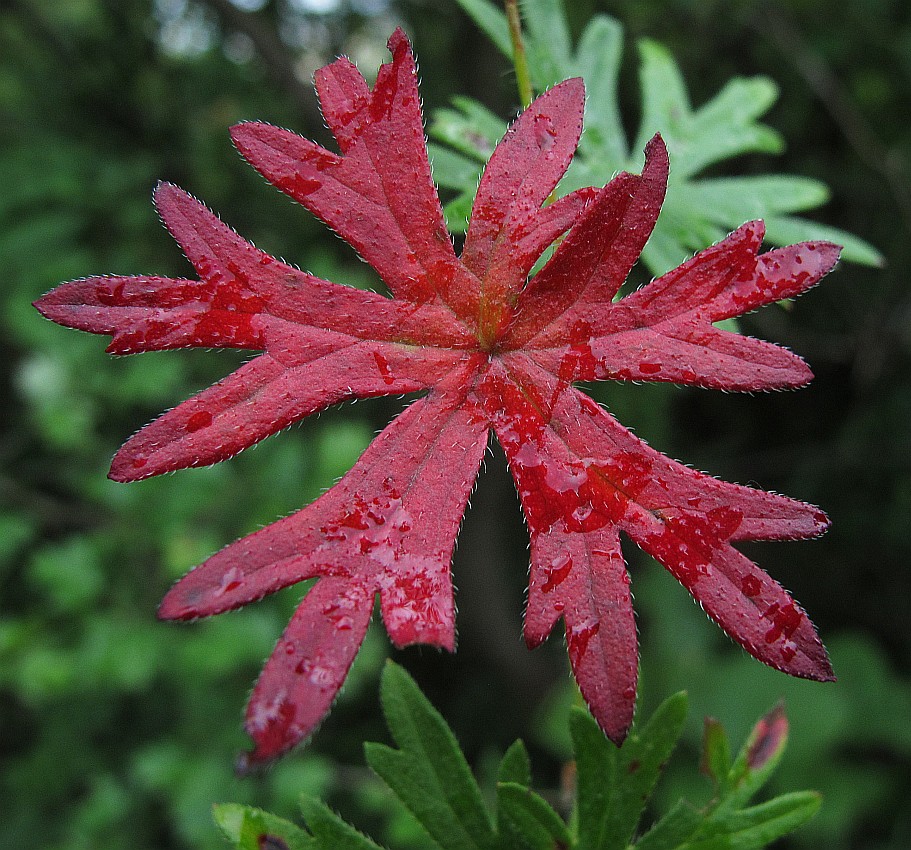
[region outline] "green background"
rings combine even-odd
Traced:
[[[100,338],[59,328],[38,316],[29,302],[61,281],[100,273],[189,275],[189,267],[156,218],[149,196],[157,179],[172,180],[199,197],[258,246],[335,281],[369,286],[372,275],[344,244],[245,166],[230,145],[226,128],[241,119],[264,119],[329,144],[308,81],[313,70],[345,51],[370,75],[385,57],[385,39],[401,23],[415,43],[426,110],[443,107],[454,93],[475,96],[504,118],[517,110],[512,70],[453,2],[169,0],[8,0],[0,5],[0,270],[3,304],[0,505],[0,846],[56,848],[203,848],[223,846],[209,815],[213,801],[251,802],[292,817],[298,792],[316,793],[380,839],[414,843],[413,831],[363,765],[362,740],[386,740],[377,705],[377,671],[390,650],[381,630],[372,631],[337,706],[310,743],[259,777],[235,779],[232,759],[247,744],[240,727],[245,696],[301,594],[300,587],[213,621],[181,626],[156,622],[156,603],[173,581],[216,549],[311,500],[349,468],[375,432],[401,407],[401,400],[368,400],[309,419],[227,463],[128,486],[106,480],[107,463],[120,443],[154,416],[227,373],[245,358],[232,352],[169,352],[112,360]],[[673,762],[658,797],[706,799],[711,785],[694,768],[703,714],[717,716],[739,740],[760,714],[784,697],[793,735],[774,789],[819,788],[826,797],[821,815],[790,840],[789,846],[897,850],[911,845],[911,630],[908,626],[911,594],[911,282],[911,12],[904,1],[575,3],[570,19],[577,34],[593,11],[609,12],[627,28],[621,106],[629,129],[638,121],[635,39],[649,37],[671,48],[698,106],[734,75],[768,74],[782,91],[766,120],[788,141],[783,157],[740,157],[717,174],[783,172],[819,178],[832,188],[832,201],[814,217],[863,236],[887,257],[883,269],[844,264],[789,311],[774,306],[743,320],[744,331],[785,344],[809,359],[817,380],[801,392],[751,396],[649,386],[597,387],[596,396],[658,449],[717,476],[774,490],[824,506],[833,529],[821,541],[754,546],[748,552],[795,594],[819,626],[841,680],[832,686],[798,681],[766,669],[733,646],[661,567],[628,549],[643,647],[640,700],[647,711],[680,687],[692,697],[687,744]],[[487,463],[461,533],[455,564],[461,644],[455,657],[418,647],[397,654],[441,709],[481,775],[516,736],[529,742],[539,787],[556,789],[568,746],[565,707],[573,698],[560,636],[530,654],[519,637],[528,542],[505,466],[496,452]]]

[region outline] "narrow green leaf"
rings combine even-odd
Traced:
[[[571,842],[571,835],[564,821],[554,809],[540,796],[523,785],[515,783],[498,783],[497,794],[498,823],[501,838],[509,838],[508,847],[513,848],[526,848],[537,850],[553,850],[555,841],[567,847]]]
[[[777,84],[766,76],[756,76],[751,78],[737,77],[730,79],[717,94],[696,111],[697,121],[704,126],[723,127],[732,124],[746,124],[766,113],[778,99],[779,91]]]
[[[474,192],[470,193],[463,193],[448,203],[444,207],[444,214],[448,230],[453,234],[457,234],[466,233],[474,199]]]
[[[687,185],[685,199],[688,206],[713,221],[733,229],[748,220],[817,207],[829,200],[829,189],[821,182],[808,178],[779,175],[762,175],[739,178],[718,178],[694,181]]]
[[[590,715],[580,709],[573,712],[570,721],[577,766],[579,842],[587,850],[621,850],[626,847],[633,834],[663,766],[679,739],[687,710],[687,699],[685,693],[678,693],[665,701],[641,730],[634,729],[619,750],[609,743]]]
[[[663,211],[658,224],[642,252],[641,260],[655,276],[663,274],[686,260],[693,253],[677,239],[672,229],[665,224],[667,218]]]
[[[781,245],[807,240],[826,240],[843,246],[842,258],[865,266],[882,267],[885,263],[885,258],[876,248],[866,241],[843,230],[797,217],[771,216],[765,220],[766,228],[766,238],[774,244]]]
[[[480,163],[486,163],[494,149],[507,130],[507,126],[505,122],[477,101],[466,97],[453,97],[452,102],[454,109],[439,109],[434,112],[430,135],[437,140],[448,143]]]
[[[618,76],[622,58],[623,42],[623,29],[620,23],[605,15],[597,15],[589,22],[580,39],[576,53],[575,73],[584,79],[587,93],[586,112],[586,124],[580,148],[584,152],[590,147],[596,149],[601,160],[602,174],[620,170],[630,154],[619,111],[618,86]]]
[[[760,804],[740,811],[729,816],[726,823],[732,833],[757,833],[762,828],[765,842],[769,842],[789,832],[813,816],[821,806],[821,794],[813,791],[801,791],[782,795]]]
[[[507,19],[504,13],[495,5],[487,0],[456,0],[465,13],[469,15],[478,27],[486,34],[502,53],[508,57],[512,57],[512,46]]]
[[[658,131],[662,134],[671,155],[672,169],[679,168],[679,150],[680,140],[685,138],[690,128],[691,112],[688,94],[678,66],[668,50],[663,45],[643,38],[638,44],[641,63],[640,68],[640,83],[642,102],[642,117],[638,136],[632,154],[638,156],[650,138]]]
[[[427,146],[435,182],[441,187],[465,191],[472,186],[472,196],[478,184],[481,167],[477,162],[449,149],[432,143]]]
[[[241,850],[322,850],[314,838],[293,823],[261,810],[238,804],[216,804],[213,808],[213,817],[226,838]]]
[[[508,749],[501,760],[498,770],[497,782],[502,783],[513,783],[528,787],[531,783],[531,777],[530,760],[524,744],[521,740],[516,740]]]
[[[729,81],[714,98],[697,110],[692,117],[684,172],[689,176],[716,162],[750,151],[778,153],[784,149],[784,142],[779,133],[766,125],[755,123],[755,119],[766,112],[778,97],[778,87],[767,77],[735,78]]]
[[[703,745],[700,767],[701,771],[710,777],[713,781],[719,794],[723,794],[727,788],[726,784],[731,768],[731,757],[729,744],[726,732],[720,723],[714,718],[706,717],[704,722]]]
[[[307,826],[320,850],[383,850],[380,846],[341,819],[323,803],[303,794],[300,800],[300,807]]]
[[[382,778],[435,841],[446,850],[474,850],[495,847],[494,829],[477,784],[451,730],[440,715],[423,695],[414,680],[400,667],[388,661],[381,680],[381,701],[389,728],[400,749],[396,750],[377,744],[364,745],[368,764]]]
[[[566,78],[566,71],[571,65],[571,39],[563,6],[561,0],[521,0],[523,24],[527,31],[526,46],[530,70],[535,87],[540,92]]]
[[[705,830],[700,830],[696,837],[680,846],[680,850],[760,850],[779,838],[791,832],[815,815],[821,804],[821,796],[815,792],[805,791],[784,795],[762,804],[707,824]]]
[[[670,811],[649,829],[635,844],[636,850],[676,850],[684,845],[687,840],[693,836],[705,819],[705,815],[685,800],[679,800]]]

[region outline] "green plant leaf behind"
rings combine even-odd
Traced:
[[[404,669],[390,662],[384,668],[381,685],[381,701],[388,726],[399,749],[375,743],[365,744],[367,763],[380,776],[438,845],[446,850],[492,850],[497,846],[493,825],[477,784],[451,730]]]
[[[808,820],[818,811],[821,803],[821,796],[817,792],[805,791],[783,795],[756,806],[741,811],[718,814],[706,821],[693,838],[677,846],[681,850],[761,850],[777,839],[789,833]],[[643,844],[638,844],[636,850],[643,850]]]
[[[214,819],[226,838],[241,850],[320,850],[320,846],[314,838],[305,831],[294,824],[270,813],[244,805],[229,803],[216,804],[213,808]]]
[[[306,795],[302,795],[300,802],[301,811],[308,828],[320,850],[383,850],[380,846],[341,819],[322,802]]]
[[[561,817],[542,797],[525,786],[517,783],[497,783],[498,833],[502,850],[554,850],[555,846],[569,847],[572,839],[569,829]]]
[[[666,47],[647,38],[638,42],[641,120],[630,149],[620,118],[617,78],[622,56],[623,30],[619,22],[603,14],[591,18],[573,51],[562,0],[523,0],[525,38],[531,76],[538,93],[568,77],[583,76],[587,88],[586,126],[578,151],[557,191],[560,196],[584,186],[602,186],[621,170],[640,171],[645,143],[660,131],[670,152],[671,168],[665,206],[641,258],[652,274],[660,275],[751,219],[764,218],[767,242],[776,246],[807,240],[828,240],[843,246],[842,259],[870,266],[882,266],[884,257],[873,246],[853,234],[793,216],[795,212],[816,208],[828,200],[828,189],[815,180],[777,175],[737,178],[697,179],[709,166],[724,166],[731,158],[749,153],[780,154],[785,147],[780,133],[759,121],[777,99],[778,87],[769,77],[734,77],[703,105],[694,109],[680,68]],[[510,60],[512,52],[505,15],[489,0],[457,0],[460,6]],[[470,161],[481,148],[468,152],[464,143],[471,133],[465,99],[461,99],[458,138],[452,138],[452,116],[442,112],[429,131],[434,138],[455,146]],[[477,174],[465,170],[458,185],[444,184],[459,193],[446,212],[454,227],[461,228],[477,187]],[[493,127],[486,121],[485,133]]]
[[[573,63],[571,38],[562,0],[522,0],[522,10],[523,22],[528,31],[526,46],[530,70],[535,88],[540,92],[567,78],[564,73]]]
[[[717,795],[721,796],[726,792],[728,779],[731,769],[731,761],[730,748],[727,735],[721,723],[714,718],[706,717],[704,722],[703,745],[700,770],[711,778],[716,788]]]
[[[487,0],[456,0],[459,6],[491,40],[503,54],[511,58],[512,54],[512,45],[508,23],[505,15],[500,8]]]
[[[670,811],[654,824],[634,845],[637,850],[675,850],[684,846],[704,822],[706,816],[686,800],[679,800]]]
[[[669,757],[680,736],[687,711],[687,696],[682,692],[667,698],[641,730],[635,727],[619,750],[609,742],[590,715],[582,709],[574,709],[570,717],[570,727],[577,765],[578,846],[591,850],[623,850],[629,843],[664,764]]]
[[[531,777],[530,758],[524,744],[521,740],[516,740],[508,749],[501,760],[498,768],[497,779],[498,783],[514,783],[527,788],[531,785]]]
[[[580,37],[575,57],[575,74],[582,77],[586,86],[587,96],[584,133],[579,148],[582,157],[601,156],[600,174],[621,170],[628,158],[628,145],[619,110],[618,81],[623,49],[623,30],[619,22],[605,15],[597,15],[591,19]]]

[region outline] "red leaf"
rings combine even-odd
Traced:
[[[817,508],[785,497],[720,481],[668,459],[642,442],[571,383],[595,379],[671,381],[734,391],[801,386],[812,377],[802,359],[775,345],[717,329],[715,322],[806,291],[835,265],[839,248],[827,243],[804,243],[759,255],[763,224],[753,221],[672,271],[620,300],[614,299],[655,225],[667,182],[668,157],[660,136],[649,143],[642,175],[621,174],[601,189],[584,189],[546,205],[578,142],[585,93],[580,79],[556,85],[518,118],[492,157],[481,183],[461,259],[446,232],[426,155],[413,56],[400,30],[389,41],[394,60],[381,68],[372,91],[351,63],[342,58],[315,75],[322,108],[342,153],[334,154],[286,130],[255,123],[233,128],[235,143],[256,168],[336,230],[381,274],[393,298],[316,279],[254,248],[186,193],[165,183],[155,192],[160,214],[200,276],[198,281],[148,277],[96,277],[64,284],[36,302],[41,313],[63,325],[111,335],[114,354],[192,346],[253,349],[262,353],[230,376],[151,423],[125,444],[113,461],[111,477],[123,481],[223,460],[294,421],[347,398],[427,391],[388,426],[341,481],[308,507],[223,549],[178,582],[161,603],[162,619],[188,619],[220,613],[305,579],[317,579],[270,658],[247,706],[247,728],[255,742],[251,765],[274,758],[309,735],[329,708],[364,637],[377,593],[385,625],[395,644],[424,643],[454,649],[454,603],[449,568],[456,533],[492,427],[507,454],[531,534],[531,571],[524,637],[534,648],[564,619],[571,666],[593,714],[613,741],[623,740],[632,718],[637,679],[636,628],[619,535],[623,532],[676,576],[720,626],[759,660],[795,676],[832,679],[828,658],[808,617],[783,588],[731,545],[739,541],[810,538],[824,532],[828,520]],[[527,279],[544,250],[567,233],[541,272]]]

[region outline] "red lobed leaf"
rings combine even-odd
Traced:
[[[622,742],[632,720],[637,680],[637,642],[629,579],[620,548],[621,531],[666,567],[730,636],[761,661],[793,675],[827,681],[833,675],[824,648],[805,613],[782,587],[731,545],[741,540],[808,539],[824,532],[828,521],[817,508],[789,498],[718,480],[677,463],[646,445],[572,384],[595,379],[668,381],[729,390],[762,390],[803,385],[812,377],[802,359],[778,346],[721,330],[714,323],[807,290],[835,265],[839,248],[826,242],[804,243],[760,254],[762,222],[752,222],[636,292],[615,299],[657,221],[667,183],[669,158],[659,135],[648,144],[642,175],[620,174],[601,189],[586,188],[547,204],[579,141],[584,99],[582,80],[566,80],[540,97],[519,117],[492,155],[478,192],[462,256],[457,257],[445,228],[424,145],[415,63],[406,37],[398,30],[389,41],[393,62],[382,66],[372,91],[351,62],[342,58],[316,73],[317,94],[341,153],[332,153],[286,130],[252,122],[233,128],[234,142],[255,168],[336,230],[380,273],[393,298],[317,279],[254,248],[191,196],[166,183],[155,192],[158,211],[199,275],[199,280],[140,277],[95,277],[63,284],[35,303],[42,314],[63,325],[110,336],[113,354],[195,346],[250,349],[261,353],[228,377],[160,417],[126,442],[113,461],[110,477],[125,481],[222,460],[307,415],[348,398],[426,391],[382,432],[345,477],[311,505],[221,550],[178,582],[161,603],[162,619],[190,619],[226,611],[303,580],[316,579],[265,666],[248,705],[246,727],[256,745],[245,764],[265,763],[309,736],[329,708],[365,635],[376,597],[393,643],[455,647],[454,599],[449,569],[454,540],[491,428],[507,454],[531,535],[531,566],[524,638],[534,648],[563,620],[571,666],[594,716],[613,741]],[[528,277],[544,250],[566,233],[542,271]]]

